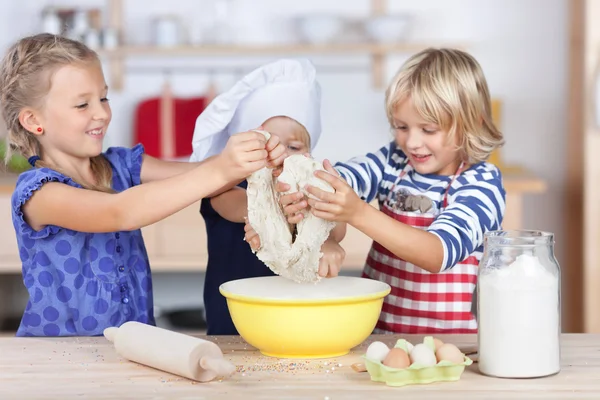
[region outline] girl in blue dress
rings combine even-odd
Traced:
[[[12,217],[22,262],[23,282],[29,293],[29,299],[16,336],[79,336],[100,335],[105,328],[131,321],[154,324],[152,286],[149,262],[140,228],[158,221],[208,196],[217,194],[234,186],[251,173],[267,165],[280,166],[286,152],[276,136],[266,144],[263,136],[255,132],[246,132],[229,137],[221,153],[201,163],[165,162],[145,155],[141,144],[131,148],[112,147],[104,153],[102,143],[112,116],[107,97],[108,90],[97,54],[81,43],[50,34],[40,34],[21,39],[9,49],[0,66],[0,104],[9,135],[10,152],[17,152],[28,158],[33,167],[19,176],[12,198]]]
[[[320,103],[320,87],[316,79],[316,71],[311,63],[304,59],[283,59],[265,65],[251,72],[226,92],[215,98],[211,104],[197,119],[194,135],[192,161],[199,161],[219,152],[231,134],[240,129],[245,130],[259,125],[274,136],[286,147],[288,155],[309,153],[316,146],[321,132]],[[212,335],[238,335],[230,315],[226,301],[219,291],[220,285],[231,280],[273,275],[272,271],[253,253],[249,245],[244,240],[244,223],[247,212],[246,181],[236,187],[217,196],[203,198],[200,212],[205,221],[208,245],[208,261],[204,289],[204,302],[207,324],[207,334]],[[320,261],[319,272],[322,276],[336,276],[346,253],[338,243],[342,234],[336,227],[321,249],[323,255]]]

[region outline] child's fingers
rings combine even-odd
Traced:
[[[252,140],[241,141],[243,142],[239,143],[239,147],[242,151],[249,152],[253,151],[260,150],[265,152],[265,154],[269,154],[268,153],[265,147],[265,143],[264,141],[251,139]]]
[[[326,171],[335,176],[339,177],[340,175],[336,169],[332,166],[331,162],[327,159],[326,158],[323,162],[323,165]]]
[[[301,192],[295,192],[290,194],[282,195],[280,198],[280,204],[284,207],[301,200],[304,198],[304,194]],[[281,192],[284,190],[279,190],[279,187],[275,189],[279,192]],[[290,185],[284,184],[288,189],[286,190],[289,190],[289,186]]]
[[[270,158],[274,159],[277,158],[281,157],[282,155],[286,153],[286,147],[279,143],[276,147],[272,148],[268,148],[268,142],[265,148],[269,153]]]
[[[260,170],[263,168],[267,167],[267,161],[263,159],[264,160],[250,161],[246,162],[244,168],[246,171],[250,171],[250,173],[252,173]]]
[[[301,211],[305,209],[308,205],[308,203],[304,200],[298,201],[300,202],[289,204],[290,205],[284,207],[283,210],[285,215],[291,215],[296,214]]]
[[[349,185],[340,177],[325,171],[317,170],[315,172],[315,176],[329,183],[336,191],[340,191],[346,188]],[[337,170],[336,173],[337,175]]]
[[[341,213],[342,209],[343,208],[339,205],[334,203],[329,203],[325,202],[317,201],[313,199],[309,199],[308,203],[314,211],[315,210],[327,212],[335,215],[339,215]]]
[[[269,139],[266,144],[266,149],[269,151],[275,150],[277,146],[280,145],[280,140],[278,136],[276,135],[271,135]],[[281,147],[284,149],[285,149],[282,145]]]
[[[325,211],[321,211],[313,208],[312,211],[313,215],[319,218],[329,221],[335,221],[337,220],[337,216],[331,213]]]
[[[282,165],[284,161],[287,157],[288,156],[286,152],[284,151],[283,153],[278,156],[274,157],[272,152],[270,155],[269,153],[269,157],[270,159],[269,164],[274,167],[278,167]]]
[[[260,249],[261,245],[258,236],[257,236],[251,240],[250,243],[251,248],[256,251],[256,250]]]
[[[328,261],[324,258],[326,257],[322,257],[319,264],[318,275],[321,277],[327,277],[329,269]]]
[[[285,192],[287,192],[291,188],[289,184],[282,182],[278,181],[276,184],[276,191],[280,193]],[[282,199],[287,196],[285,195],[281,197],[283,198]],[[299,194],[302,195],[301,193]],[[303,196],[299,196],[301,197]]]
[[[267,140],[263,134],[258,132],[252,131],[247,131],[249,132],[244,132],[233,135],[238,137],[241,142],[246,142],[256,140],[262,143],[264,148],[266,146]]]
[[[335,193],[333,193],[327,192],[321,189],[311,185],[307,185],[306,187],[306,191],[314,196],[324,202],[332,203],[336,203],[338,202],[338,198]]]
[[[244,237],[245,241],[249,242],[255,238],[257,237],[257,233],[254,230],[246,232]]]
[[[257,251],[261,246],[260,240],[258,236],[253,236],[255,237],[249,238],[244,237],[244,239],[250,246],[253,250]]]
[[[268,154],[266,150],[262,149],[263,150],[256,150],[248,151],[244,153],[243,158],[244,160],[249,162],[256,161],[264,161],[265,164],[269,161],[267,160]]]
[[[337,277],[338,276],[340,271],[340,267],[336,265],[330,264],[328,270],[327,278]]]
[[[273,168],[272,172],[272,176],[276,178],[283,172],[283,168],[280,166],[278,167]]]
[[[305,216],[301,213],[297,213],[299,214],[293,214],[288,216],[287,219],[288,223],[293,224],[298,224],[304,217]]]
[[[260,248],[261,246],[260,239],[257,233],[253,230],[245,233],[244,239],[251,247],[252,249],[256,250]]]

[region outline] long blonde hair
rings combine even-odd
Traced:
[[[399,103],[409,98],[421,116],[429,122],[437,125],[448,133],[448,139],[452,141],[458,134],[458,145],[463,160],[471,164],[487,160],[491,152],[504,144],[503,134],[499,131],[492,120],[491,101],[487,83],[479,63],[469,54],[460,50],[444,49],[427,49],[409,58],[396,74],[386,91],[385,102],[388,120],[393,126],[393,113]]]
[[[19,114],[24,108],[31,107],[39,110],[43,105],[43,101],[51,87],[52,74],[60,67],[78,63],[83,64],[96,63],[100,64],[97,54],[82,43],[60,36],[45,33],[23,38],[9,48],[0,67],[0,105],[8,133],[8,144],[4,161],[8,163],[13,153],[19,153],[27,158],[34,156],[43,157],[43,151],[36,136],[24,128],[19,121]],[[94,186],[78,181],[85,188],[106,192],[113,192],[112,185],[112,169],[107,159],[101,154],[91,158],[91,168],[97,182]],[[35,167],[46,167],[61,172],[57,167],[39,159],[35,163]]]

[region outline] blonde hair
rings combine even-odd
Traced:
[[[393,126],[393,113],[399,103],[409,98],[421,116],[429,122],[437,125],[448,133],[448,139],[452,141],[458,134],[458,148],[464,161],[471,164],[487,160],[491,152],[504,144],[503,134],[497,129],[492,120],[491,101],[487,83],[479,63],[470,54],[454,49],[427,49],[408,59],[396,74],[386,91],[385,100],[386,111],[389,122]]]
[[[52,34],[45,33],[23,38],[9,48],[0,67],[0,105],[8,133],[8,144],[4,160],[7,164],[13,152],[19,153],[27,158],[34,156],[43,156],[43,151],[36,136],[24,128],[19,121],[19,114],[25,108],[30,107],[36,109],[42,108],[44,98],[50,90],[53,73],[62,66],[77,64],[100,63],[97,54],[82,43]],[[91,167],[97,182],[94,186],[80,182],[82,186],[89,189],[107,192],[112,192],[112,169],[107,159],[101,154],[91,159]],[[39,159],[35,163],[36,167],[46,167],[61,172],[57,167]]]

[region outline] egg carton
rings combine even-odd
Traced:
[[[464,363],[456,364],[446,360],[442,360],[433,366],[429,366],[417,363],[413,363],[409,367],[400,369],[387,366],[380,361],[367,358],[365,353],[362,357],[365,361],[365,366],[370,376],[372,381],[385,383],[389,386],[399,387],[408,385],[421,384],[427,384],[437,382],[455,381],[459,380],[466,366],[470,366],[473,362],[468,356],[464,355]],[[432,336],[428,336],[424,338],[423,343],[433,351],[435,351],[435,344]],[[404,339],[399,339],[394,347],[402,349],[408,353],[408,342]]]

